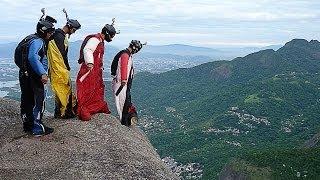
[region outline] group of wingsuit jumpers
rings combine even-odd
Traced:
[[[15,61],[19,68],[19,79],[21,91],[21,117],[23,121],[23,130],[27,133],[39,136],[49,134],[53,132],[53,128],[48,127],[43,124],[42,119],[45,107],[46,88],[49,78],[53,93],[55,97],[55,104],[54,117],[65,119],[77,117],[81,120],[90,121],[92,114],[101,113],[111,114],[107,103],[104,99],[105,86],[103,80],[103,59],[105,47],[104,41],[111,42],[115,35],[119,33],[114,29],[114,18],[111,25],[107,24],[103,27],[100,33],[89,35],[84,39],[80,49],[80,54],[78,62],[81,66],[76,79],[76,97],[72,91],[72,84],[70,76],[70,67],[68,59],[68,40],[71,34],[75,33],[81,26],[77,20],[69,19],[67,12],[63,10],[66,16],[67,22],[63,28],[55,29],[54,25],[57,21],[52,17],[45,14],[44,9],[42,9],[42,16],[37,24],[36,33],[28,36],[20,43],[16,49],[15,56]],[[134,73],[132,55],[138,52],[144,46],[137,40],[132,40],[127,48],[119,52],[114,58],[111,65],[112,87],[113,95],[115,99],[116,107],[122,124],[127,126],[136,125],[137,121],[137,113],[135,108],[131,102],[131,96],[130,92]],[[17,63],[19,56],[25,52],[24,60],[19,66]],[[20,46],[24,41],[26,45],[24,50]]]

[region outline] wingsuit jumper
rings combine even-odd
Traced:
[[[132,55],[138,52],[142,48],[143,44],[136,40],[132,40],[128,48],[119,52],[114,58],[111,67],[111,75],[113,78],[112,84],[112,88],[116,106],[120,119],[122,125],[130,126],[136,125],[138,119],[136,109],[131,101],[131,89],[134,72],[132,57]]]
[[[47,72],[48,68],[48,61],[46,56],[47,52],[47,45],[48,41],[55,30],[54,23],[56,23],[55,19],[49,16],[44,17],[44,9],[41,10],[43,14],[38,23],[37,22],[36,32],[33,37],[30,41],[28,45],[28,53],[25,64],[26,69],[19,69],[19,80],[21,91],[21,115],[23,122],[23,128],[25,132],[38,136],[49,134],[53,132],[53,128],[48,127],[44,125],[42,121],[43,113],[45,109],[45,105],[46,89],[45,87],[48,80]]]
[[[81,66],[77,76],[76,85],[77,83],[77,94],[78,106],[77,111],[79,119],[86,121],[90,120],[92,115],[98,113],[111,113],[108,107],[107,103],[104,99],[104,88],[105,88],[103,80],[103,66],[104,44],[104,40],[110,43],[117,32],[113,26],[114,20],[113,18],[113,22],[111,25],[107,24],[103,27],[101,33],[95,34],[90,35],[86,37],[81,46],[80,51],[80,57],[78,62]]]
[[[49,42],[48,47],[49,72],[49,76],[53,93],[55,97],[55,109],[54,118],[74,118],[76,113],[74,109],[76,109],[76,100],[75,96],[72,92],[72,88],[71,84],[72,84],[70,76],[70,68],[68,60],[68,40],[71,34],[75,33],[81,27],[80,23],[76,20],[68,18],[67,12],[63,8],[63,11],[66,15],[67,21],[66,25],[61,29],[60,28],[56,30],[51,41]]]

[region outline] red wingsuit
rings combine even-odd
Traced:
[[[79,118],[84,121],[87,121],[91,119],[91,115],[98,113],[105,113],[109,114],[110,112],[107,103],[104,99],[104,84],[102,76],[103,74],[103,66],[104,44],[104,40],[99,32],[98,34],[90,35],[86,37],[80,49],[80,55],[79,62],[81,65],[77,78],[76,85],[77,83],[77,93],[78,107],[77,111]],[[87,43],[91,38],[96,38],[100,41],[96,48],[93,52],[93,69],[89,70],[86,64],[83,50]]]

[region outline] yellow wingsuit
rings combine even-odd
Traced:
[[[76,105],[76,101],[75,97],[72,92],[70,73],[70,69],[67,56],[68,50],[68,39],[65,34],[61,29],[57,29],[53,36],[53,40],[49,41],[47,54],[49,65],[49,76],[51,84],[52,90],[55,96],[55,117],[62,118],[67,118],[74,117],[75,115],[73,110]]]

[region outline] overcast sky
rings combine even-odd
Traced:
[[[82,25],[82,29],[70,38],[70,41],[81,40],[88,34],[99,32],[105,23],[111,23],[111,19],[115,16],[116,20],[115,28],[121,30],[121,34],[117,35],[111,43],[116,46],[120,46],[127,45],[131,39],[139,39],[153,45],[178,44],[184,44],[209,47],[236,46],[265,46],[275,44],[282,44],[294,38],[304,38],[308,40],[315,39],[320,39],[320,0],[314,0],[226,0],[199,0],[199,4],[194,0],[141,0],[137,1],[115,0],[91,1],[79,0],[0,0],[0,43],[13,42],[18,41],[25,36],[34,32],[36,24],[41,15],[40,9],[44,6],[48,15],[55,17],[58,21],[56,27],[62,27],[66,21],[62,9],[66,8],[70,18],[78,20]]]

